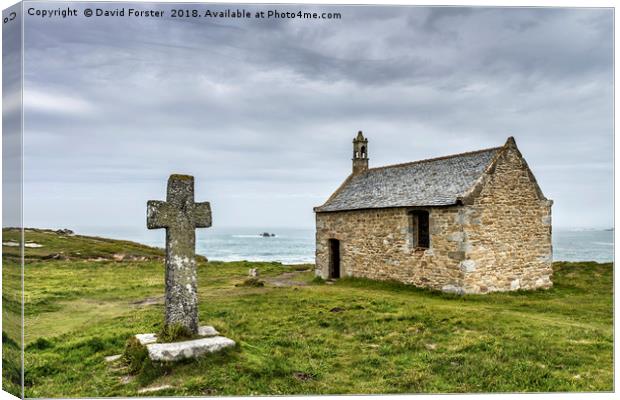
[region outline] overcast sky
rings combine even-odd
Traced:
[[[512,134],[547,196],[553,200],[554,227],[608,227],[613,225],[612,11],[608,9],[501,9],[479,8],[276,6],[280,10],[312,10],[341,12],[342,20],[252,20],[84,18],[81,11],[88,7],[160,9],[168,12],[173,5],[72,3],[81,16],[67,19],[44,19],[33,16],[25,18],[25,225],[43,227],[145,227],[146,200],[165,198],[165,186],[169,173],[186,173],[196,176],[196,201],[211,201],[214,226],[313,227],[313,206],[321,205],[351,171],[351,141],[359,129],[368,136],[371,167],[502,145]],[[271,9],[245,5],[245,10]],[[54,8],[47,2],[38,8]]]

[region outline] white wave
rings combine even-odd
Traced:
[[[240,261],[257,262],[279,262],[286,265],[313,264],[315,259],[307,259],[293,258],[289,259],[285,258],[278,258],[254,257],[232,256],[220,256],[216,257],[209,258],[209,261],[236,262]]]

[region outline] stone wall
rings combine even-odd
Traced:
[[[340,243],[340,262],[341,276],[351,276],[382,280],[395,280],[419,286],[448,290],[460,287],[462,280],[462,275],[459,265],[461,247],[459,242],[462,235],[462,226],[454,223],[457,218],[459,207],[428,208],[429,217],[430,249],[417,249],[413,247],[412,219],[406,208],[379,209],[322,213],[316,213],[316,259],[317,275],[325,278],[329,278],[329,239],[338,239]]]
[[[551,201],[543,197],[527,165],[515,147],[511,147],[501,153],[492,171],[484,176],[485,182],[471,204],[464,207],[462,222],[465,234],[464,243],[466,261],[461,264],[464,274],[463,289],[467,292],[480,292],[524,289],[547,288],[552,286]]]
[[[465,200],[465,204],[446,207],[420,208],[395,208],[316,213],[316,274],[324,278],[329,278],[329,239],[340,240],[340,265],[341,275],[383,280],[395,280],[419,286],[459,293],[480,293],[545,287],[551,287],[552,261],[551,230],[551,201],[545,199],[516,147],[507,147],[500,155],[493,168],[484,174],[475,192]],[[430,249],[416,249],[413,242],[414,221],[409,212],[415,209],[423,209],[429,212]]]

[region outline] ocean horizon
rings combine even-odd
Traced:
[[[221,228],[198,229],[196,235],[196,252],[214,261],[272,261],[287,264],[297,264],[314,263],[315,249],[315,232],[313,228],[291,228],[219,227]],[[584,261],[613,262],[614,250],[614,231],[610,229],[582,228],[556,228],[553,232],[553,249],[554,261]],[[165,247],[165,231],[130,227],[84,227],[74,229],[76,234],[106,237],[133,241],[155,247]],[[276,235],[272,237],[261,237],[262,232]]]

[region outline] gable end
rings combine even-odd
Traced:
[[[548,200],[544,195],[534,175],[522,154],[518,148],[515,139],[511,135],[507,140],[503,147],[497,153],[486,168],[484,172],[476,182],[472,185],[470,189],[457,199],[457,204],[469,205],[473,204],[476,199],[489,181],[494,173],[500,159],[505,156],[508,152],[514,152],[520,160],[523,170],[524,168],[530,181],[533,184],[538,200]]]

